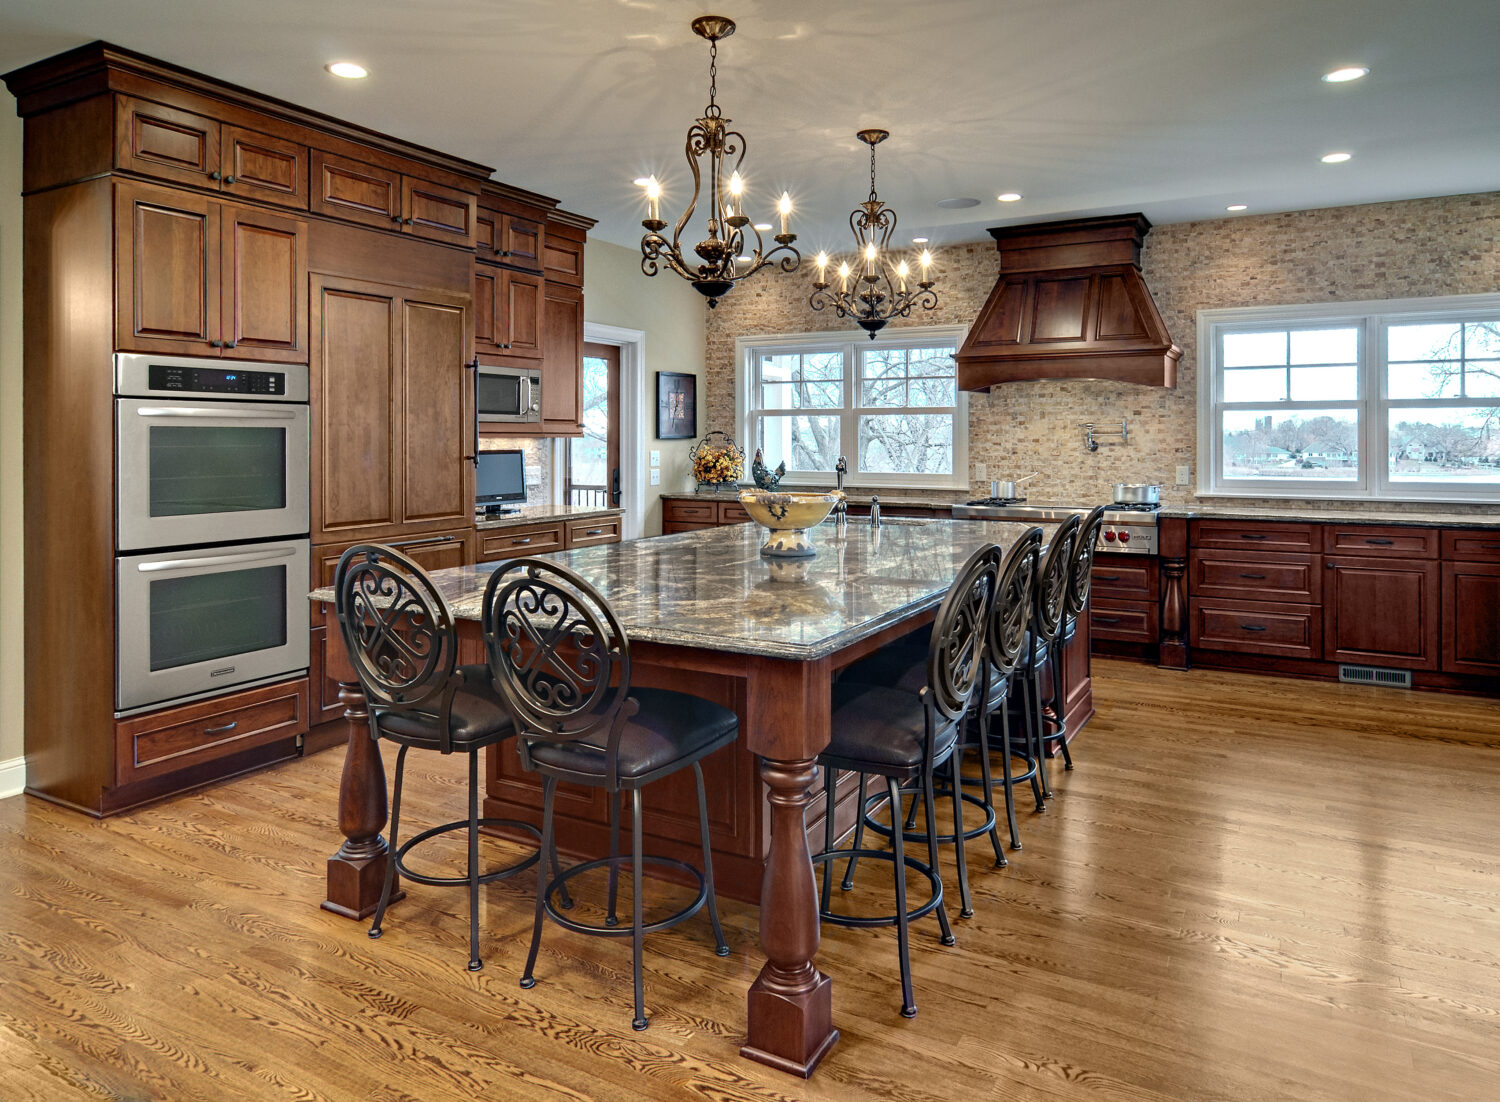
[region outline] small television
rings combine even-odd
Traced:
[[[476,510],[489,514],[513,511],[512,507],[524,504],[526,498],[524,457],[520,450],[479,452],[477,459],[476,484]]]

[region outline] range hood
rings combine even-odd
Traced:
[[[1181,351],[1172,341],[1140,273],[1140,248],[1151,223],[1140,213],[990,229],[1001,255],[1001,275],[956,357],[959,388],[984,391],[999,383],[1043,379],[1102,379],[1174,388]]]

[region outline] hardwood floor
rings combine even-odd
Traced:
[[[1005,870],[991,869],[985,840],[969,845],[977,916],[954,922],[959,945],[943,949],[931,917],[912,930],[918,1018],[900,1019],[893,931],[825,928],[820,963],[834,978],[841,1043],[808,1084],[738,1058],[745,991],[758,967],[753,909],[721,903],[733,955],[715,958],[705,917],[646,939],[648,1032],[631,1032],[629,944],[546,928],[535,989],[518,988],[530,927],[531,874],[484,890],[482,973],[466,972],[466,893],[416,884],[373,943],[360,925],[318,911],[341,753],[325,753],[101,823],[21,796],[0,805],[0,1100],[312,1100],[390,1102],[528,1098],[608,1100],[861,1099],[1393,1100],[1494,1098],[1500,1073],[1500,707],[1486,700],[1098,661],[1095,718],[1076,742],[1077,771],[1053,773],[1057,797],[1045,815],[1022,814],[1025,847]],[[431,823],[463,814],[463,761],[411,755],[407,821]],[[869,868],[855,889],[877,905],[885,870]],[[666,908],[677,890],[651,884],[648,906]]]

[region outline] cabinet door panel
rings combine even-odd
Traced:
[[[117,168],[201,187],[216,189],[219,183],[210,176],[219,170],[221,125],[217,120],[128,96],[118,96],[116,110]]]
[[[313,150],[310,155],[311,181],[310,208],[314,212],[383,228],[397,228],[401,210],[401,178],[398,173],[361,162]]]
[[[465,458],[472,454],[472,378],[464,366],[466,314],[462,301],[424,301],[409,299],[403,303],[404,396],[403,522],[444,522],[450,525],[466,523],[472,515],[472,464]]]
[[[314,543],[363,538],[399,530],[400,409],[400,350],[396,293],[378,285],[314,276],[312,302],[315,338],[311,367],[314,482],[312,528]]]
[[[1326,559],[1323,603],[1325,620],[1324,657],[1329,661],[1418,669],[1438,669],[1438,645],[1439,563],[1431,561],[1405,561],[1338,557]]]
[[[548,234],[544,240],[543,253],[545,274],[549,280],[581,287],[583,283],[583,272],[584,243]]]
[[[1321,602],[1322,569],[1318,555],[1264,554],[1233,551],[1193,550],[1190,556],[1189,592],[1195,596],[1216,597],[1244,600],[1268,600],[1316,604]]]
[[[541,411],[543,432],[553,435],[582,435],[582,400],[581,391],[583,336],[583,300],[581,290],[567,286],[547,284],[545,292],[544,354],[541,367],[542,393]]]
[[[1463,563],[1442,563],[1442,668],[1445,672],[1491,676],[1500,675],[1500,563]]]
[[[225,207],[222,213],[224,262],[223,273],[223,319],[224,356],[287,362],[307,362],[307,226],[302,221],[249,208]]]
[[[540,277],[517,272],[501,271],[500,279],[503,313],[503,349],[507,356],[529,359],[541,359],[544,354],[544,346],[547,303],[544,280]],[[544,404],[546,391],[544,386]]]
[[[476,197],[458,190],[409,177],[402,177],[403,212],[406,220],[405,229],[415,235],[472,248],[475,231]]]
[[[545,230],[543,224],[537,221],[513,215],[500,215],[501,239],[499,243],[499,259],[504,263],[538,271],[542,271],[543,263]]]
[[[488,266],[476,264],[473,282],[473,320],[476,351],[491,353],[502,353],[502,327],[498,324],[496,308],[500,280],[498,270]]]
[[[1195,599],[1191,604],[1190,640],[1191,646],[1242,653],[1274,655],[1302,659],[1317,659],[1321,657],[1322,611],[1318,606]]]
[[[219,350],[211,344],[219,330],[220,241],[217,204],[207,197],[121,183],[116,193],[117,348],[124,350],[216,356]]]
[[[223,131],[223,191],[262,202],[303,210],[308,209],[308,147],[280,138],[226,125]]]

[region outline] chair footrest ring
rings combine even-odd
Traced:
[[[466,831],[470,822],[466,819],[444,824],[425,830],[399,846],[392,857],[398,874],[415,883],[443,886],[468,885],[469,876],[437,877],[411,871],[405,863],[406,854],[416,846],[438,835],[461,829]],[[477,879],[482,884],[507,878],[535,865],[539,858],[539,852],[529,855],[516,863],[481,874]],[[540,847],[540,831],[530,824],[513,820],[482,818],[477,820],[477,826],[504,827],[516,829],[535,837]]]
[[[552,895],[570,880],[584,873],[613,864],[621,866],[621,871],[629,877],[633,860],[630,855],[595,859],[575,866],[548,881],[544,894],[544,908],[550,918],[564,928],[577,933],[609,937],[626,937],[634,934],[633,922],[612,926],[583,923],[562,915],[552,902]],[[702,872],[694,866],[680,860],[654,855],[643,855],[643,864],[678,869],[691,875],[697,882],[697,893],[694,899],[681,909],[662,919],[642,924],[643,934],[670,928],[694,916],[706,902],[708,890]]]
[[[905,866],[924,875],[933,889],[930,897],[919,905],[907,911],[906,917],[909,922],[925,916],[935,910],[943,901],[943,885],[939,876],[930,866],[910,856],[903,855],[901,859]],[[869,917],[841,915],[828,909],[827,900],[820,902],[819,911],[820,919],[836,925],[851,927],[871,927],[892,926],[898,923],[899,916],[895,914]],[[863,859],[881,860],[894,863],[897,855],[887,850],[857,849],[839,849],[821,853],[811,857],[814,866],[830,861],[857,857]]]
[[[997,822],[994,808],[982,798],[965,793],[961,796],[965,803],[982,809],[985,813],[985,821],[977,827],[965,829],[963,836],[966,841],[988,834]],[[867,805],[864,815],[866,828],[883,837],[889,838],[893,837],[892,827],[873,818]],[[925,844],[927,840],[926,832],[913,829],[902,831],[906,841]],[[953,833],[940,833],[936,836],[939,843],[950,844],[954,841]],[[952,794],[950,788],[935,789],[935,798],[951,798]],[[911,792],[915,797],[920,797],[920,792]],[[978,785],[982,786],[982,781],[974,781]]]

